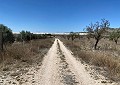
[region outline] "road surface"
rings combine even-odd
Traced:
[[[32,78],[28,79],[27,81],[22,84],[23,85],[102,85],[101,83],[91,78],[90,75],[85,69],[84,65],[81,64],[81,62],[76,60],[71,53],[64,45],[59,39],[55,39],[54,43],[47,54],[44,58],[43,63],[42,61],[42,65],[38,71],[33,73],[34,74]]]
[[[101,81],[99,80],[94,80],[91,76],[85,69],[85,67],[80,61],[76,60],[76,59],[72,54],[59,39],[55,39],[55,40],[52,46],[44,58],[42,62],[42,65],[37,68],[38,69],[32,68],[29,71],[29,72],[24,75],[21,76],[21,77],[14,79],[18,81],[16,81],[9,85],[119,85],[117,84],[113,84],[101,83]],[[6,84],[4,85],[8,85],[10,84]]]

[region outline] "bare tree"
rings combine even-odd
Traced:
[[[94,24],[91,23],[90,25],[86,27],[86,29],[88,33],[88,35],[92,36],[90,35],[92,35],[93,39],[94,37],[96,41],[94,47],[95,51],[97,49],[97,45],[100,40],[103,36],[103,35],[106,31],[106,29],[108,29],[110,25],[110,22],[108,20],[102,19],[102,21],[101,22],[97,22]]]

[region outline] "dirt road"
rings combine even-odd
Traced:
[[[91,78],[88,72],[87,72],[82,64],[74,58],[70,51],[67,49],[59,39],[55,39],[55,42],[54,43],[50,49],[48,53],[44,58],[43,63],[42,61],[42,65],[39,70],[35,72],[31,71],[32,72],[32,76],[31,78],[29,77],[27,81],[26,81],[21,85],[102,85],[102,84],[98,82],[98,81]],[[106,85],[105,83],[104,85]]]
[[[31,68],[29,72],[21,77],[21,78],[17,79],[19,80],[19,84],[17,83],[12,85],[113,85],[113,84],[102,83],[98,80],[94,80],[89,73],[85,70],[85,66],[81,64],[81,62],[76,60],[69,50],[65,47],[63,43],[58,39],[55,39],[54,43],[48,52],[46,56],[45,56],[41,66],[38,66],[37,71],[35,68]]]

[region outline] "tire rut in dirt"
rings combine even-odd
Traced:
[[[60,46],[58,42],[57,41],[58,47],[58,52],[60,59],[60,64],[59,69],[60,67],[60,72],[61,76],[60,77],[62,78],[61,81],[63,83],[66,85],[77,85],[78,83],[75,78],[74,72],[73,74],[69,68],[69,65],[66,61],[65,57],[62,52],[60,48]]]

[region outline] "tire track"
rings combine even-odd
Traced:
[[[62,78],[61,82],[62,82],[66,85],[77,85],[78,81],[77,83],[75,77],[74,72],[73,74],[69,68],[69,66],[67,62],[66,61],[65,57],[62,52],[60,48],[59,41],[58,43],[58,48],[60,60],[60,68],[59,66],[60,70],[60,73]]]
[[[60,48],[62,52],[65,57],[67,64],[68,62],[69,68],[70,69],[72,73],[74,73],[76,81],[80,82],[78,83],[76,84],[78,85],[104,85],[106,84],[98,83],[100,82],[96,80],[96,81],[90,77],[89,73],[86,71],[84,66],[78,61],[74,58],[70,51],[66,48],[62,42],[58,39],[58,40],[60,47]]]
[[[42,64],[39,68],[41,68],[36,72],[35,72],[32,80],[34,80],[34,82],[29,79],[26,81],[29,81],[21,85],[109,85],[107,84],[102,84],[97,81],[96,81],[90,77],[89,73],[85,70],[85,68],[80,62],[75,59],[71,53],[63,44],[59,39],[55,39],[54,43],[47,54],[44,58]]]

